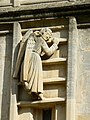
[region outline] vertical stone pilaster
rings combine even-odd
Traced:
[[[18,113],[17,106],[17,99],[18,89],[17,82],[18,84],[18,79],[13,79],[13,73],[15,66],[17,56],[18,50],[18,43],[20,42],[21,38],[21,28],[19,23],[17,22],[16,21],[13,25],[13,43],[12,58],[12,69],[11,84],[11,98],[10,113],[10,120],[18,120],[18,115],[17,111]]]
[[[56,105],[55,108],[55,120],[58,120],[58,109]]]
[[[4,47],[5,49],[5,43],[3,43],[4,45],[3,46],[3,50],[1,46],[3,45],[1,43],[0,45],[0,120],[2,119],[2,107],[3,99],[2,101],[3,97],[3,85],[4,77],[3,79],[4,69],[4,59],[6,59],[1,56],[5,56],[5,52]],[[0,40],[1,40],[1,39],[0,38]],[[3,41],[4,41],[4,40],[3,39]]]
[[[61,113],[62,114],[63,114],[62,110],[62,106],[58,105],[56,105],[55,108],[55,120],[63,120]]]
[[[70,17],[69,20],[69,34],[68,49],[68,64],[67,62],[68,66],[68,70],[67,81],[67,99],[66,103],[67,101],[66,115],[66,119],[69,120],[75,120],[75,111],[76,97],[75,99],[76,95],[76,89],[77,73],[77,61],[78,63],[77,59],[78,41],[78,32],[76,18],[74,17]]]

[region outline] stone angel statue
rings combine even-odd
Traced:
[[[24,36],[21,42],[16,63],[14,74],[14,78],[17,78],[18,75],[20,75],[20,81],[23,85],[25,89],[28,93],[28,94],[35,93],[38,97],[38,99],[44,99],[43,94],[43,87],[42,64],[41,57],[40,57],[43,51],[46,55],[50,56],[55,52],[58,47],[59,41],[60,43],[60,38],[54,38],[52,37],[52,33],[51,29],[47,28],[43,28],[39,31],[35,31],[35,32],[32,30],[28,30]],[[49,47],[47,43],[48,42],[53,42],[53,44]]]

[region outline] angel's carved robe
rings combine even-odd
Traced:
[[[23,51],[23,55],[22,55],[24,59],[22,60],[19,59],[19,55],[16,63],[17,65],[15,66],[18,66],[18,61],[20,65],[19,64],[18,70],[14,75],[15,78],[18,74],[20,68],[20,81],[23,82],[27,82],[28,84],[29,85],[25,88],[29,91],[27,92],[34,92],[38,94],[41,93],[43,93],[43,85],[42,70],[42,63],[40,55],[41,55],[42,51],[49,56],[52,55],[57,48],[57,44],[56,43],[52,43],[54,44],[50,47],[49,48],[45,40],[41,37],[35,37],[37,36],[33,33],[31,37],[29,38],[31,39],[27,39],[25,44],[26,44]],[[21,50],[23,48],[22,46]],[[33,41],[32,43],[30,42]],[[19,62],[21,61],[22,63]]]

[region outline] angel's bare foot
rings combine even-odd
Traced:
[[[24,86],[26,90],[29,90],[28,85],[29,85],[28,82],[24,82]]]

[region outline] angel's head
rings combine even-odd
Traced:
[[[52,33],[51,29],[47,28],[42,28],[40,31],[40,33],[42,37],[45,41],[50,41],[52,37]]]

